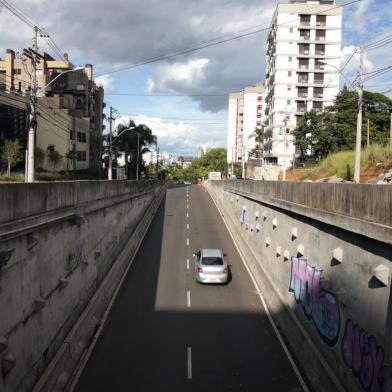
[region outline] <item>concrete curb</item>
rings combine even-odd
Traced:
[[[125,245],[118,258],[80,316],[46,369],[31,392],[49,392],[72,391],[84,367],[101,331],[108,314],[122,283],[131,265],[141,243],[166,193],[167,185],[166,183],[157,193]]]

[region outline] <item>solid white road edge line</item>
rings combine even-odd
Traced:
[[[191,306],[191,299],[190,290],[187,290],[187,307],[190,308]]]
[[[187,350],[187,377],[188,379],[192,379],[192,360],[191,347],[188,347]]]
[[[208,192],[216,207],[219,212],[222,219],[229,233],[245,267],[250,277],[259,296],[260,300],[267,315],[269,321],[289,361],[304,391],[305,392],[310,392],[301,374],[290,353],[270,313],[262,293],[246,262],[244,257],[237,244],[236,241],[229,228],[226,221],[222,215],[221,211],[212,195]]]

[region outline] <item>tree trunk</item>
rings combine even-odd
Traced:
[[[9,160],[7,163],[7,176],[10,177],[11,175],[11,163]]]

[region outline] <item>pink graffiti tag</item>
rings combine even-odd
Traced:
[[[384,351],[382,347],[378,345],[376,339],[372,336],[368,337],[367,333],[352,322],[349,318],[346,322],[345,331],[341,344],[342,356],[345,363],[359,380],[363,388],[368,392],[386,392],[388,387],[388,370],[384,363]]]
[[[338,304],[333,294],[321,288],[321,281],[322,269],[318,268],[309,264],[306,259],[291,257],[291,272],[290,289],[294,294],[296,301],[302,304],[305,314],[312,319],[321,336],[328,344],[333,345],[335,344],[339,335],[340,325],[340,313]]]

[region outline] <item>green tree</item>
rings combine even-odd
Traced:
[[[309,150],[315,159],[323,158],[332,152],[343,150],[351,150],[355,149],[357,120],[358,94],[354,91],[350,91],[345,87],[338,95],[335,100],[333,106],[329,107],[322,113],[309,112],[305,113],[303,119],[294,130],[295,144],[301,155],[301,160],[306,160]],[[384,143],[388,142],[389,122],[389,114],[392,109],[392,100],[381,94],[364,91],[364,112],[362,128],[362,146],[366,143],[367,124],[368,118],[370,123],[370,138],[371,142]]]
[[[34,156],[35,163],[35,167],[38,169],[42,169],[44,163],[45,157],[45,153],[43,149],[39,147],[36,147],[35,150],[35,158]]]
[[[47,153],[49,162],[51,163],[54,169],[56,169],[60,164],[63,158],[63,157],[54,147],[49,149]]]
[[[7,164],[7,176],[11,176],[11,169],[12,165],[22,160],[21,146],[18,139],[14,139],[16,140],[5,140],[4,144],[1,150],[1,158],[3,162]]]
[[[264,127],[256,127],[253,134],[250,135],[249,138],[255,138],[255,148],[250,151],[250,158],[254,158],[258,161],[262,160],[262,154],[264,138]]]
[[[136,173],[137,161],[139,161],[139,174],[144,170],[144,162],[142,158],[143,153],[149,151],[147,147],[156,144],[157,139],[150,128],[144,124],[136,125],[134,121],[130,120],[128,124],[129,125],[119,124],[117,128],[117,134],[119,137],[114,139],[113,146],[118,146],[118,150],[125,152],[127,179],[136,178]],[[139,156],[137,156],[138,134],[139,136]],[[135,128],[128,131],[123,131],[128,128]],[[129,163],[127,157],[131,158]]]

